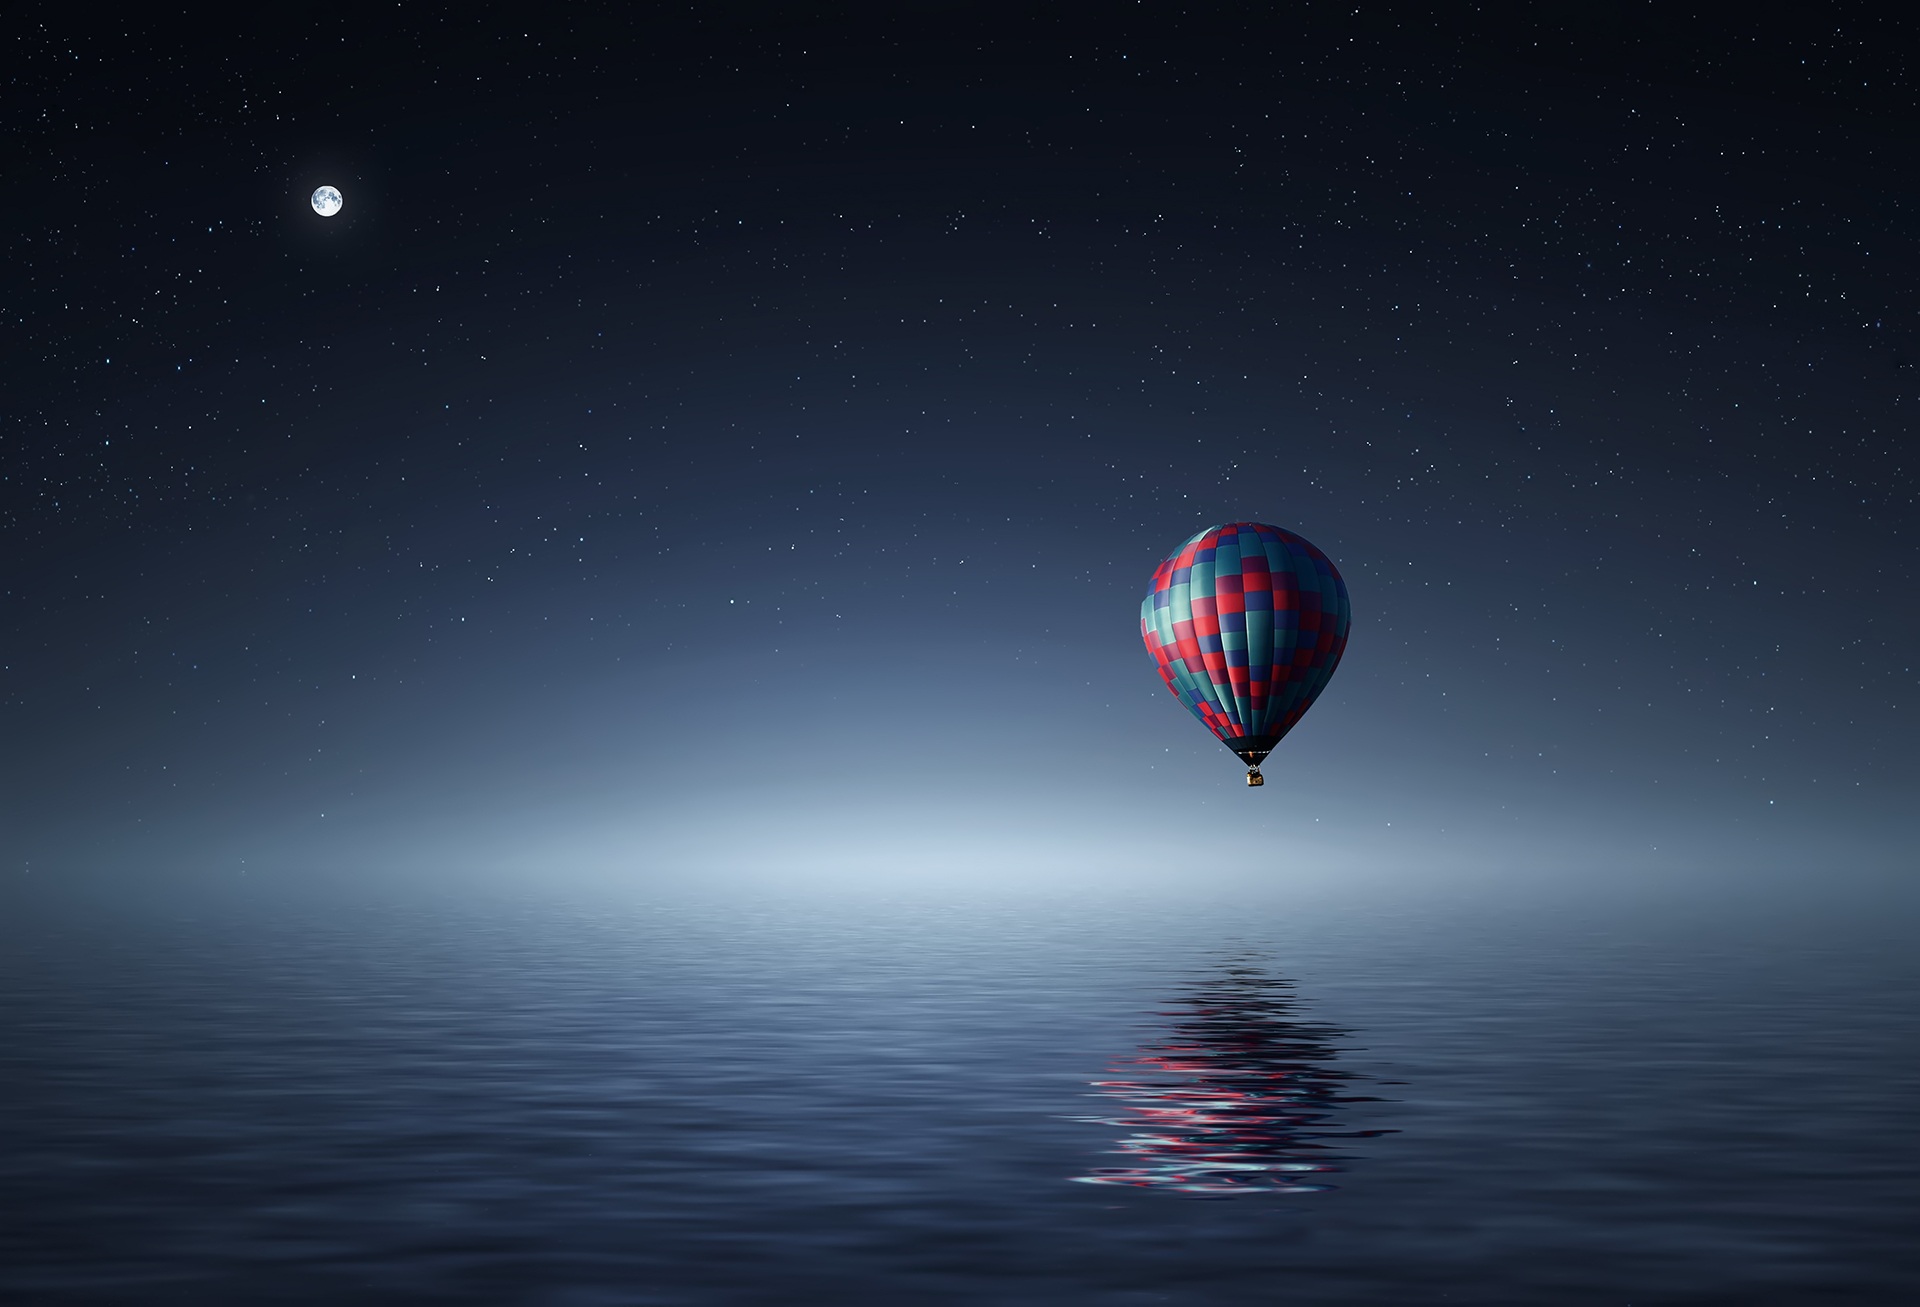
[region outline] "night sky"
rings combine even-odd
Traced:
[[[15,878],[602,876],[649,882],[714,876],[1271,881],[1306,875],[1845,873],[1910,865],[1915,839],[1916,462],[1911,431],[1920,388],[1920,102],[1908,67],[1920,30],[1886,6],[1744,5],[1739,23],[1669,7],[923,5],[277,6],[107,19],[74,5],[14,11],[4,82],[9,191],[0,376],[0,864]],[[1229,519],[1287,526],[1328,552],[1352,591],[1352,643],[1325,696],[1267,764],[1265,790],[1165,692],[1138,637],[1137,608],[1155,563],[1188,534]],[[346,197],[331,220],[307,204],[321,183]]]

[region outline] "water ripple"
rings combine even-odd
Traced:
[[[1166,1036],[1112,1067],[1112,1078],[1091,1082],[1096,1096],[1123,1104],[1116,1113],[1072,1118],[1129,1131],[1111,1151],[1129,1159],[1126,1166],[1094,1168],[1074,1181],[1219,1196],[1259,1193],[1310,1193],[1334,1188],[1321,1177],[1339,1171],[1346,1156],[1326,1141],[1374,1137],[1394,1131],[1336,1129],[1342,1106],[1380,1099],[1343,1092],[1359,1076],[1331,1065],[1340,1053],[1335,1042],[1352,1033],[1332,1024],[1302,1019],[1291,982],[1272,975],[1254,959],[1231,958],[1215,973],[1183,987],[1174,1010],[1160,1014],[1173,1022]]]

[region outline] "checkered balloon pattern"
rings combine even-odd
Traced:
[[[1270,747],[1293,728],[1326,686],[1347,644],[1351,612],[1345,583],[1327,556],[1300,535],[1266,524],[1239,522],[1205,529],[1185,542],[1158,566],[1141,610],[1142,637],[1169,690],[1230,749],[1243,740]]]

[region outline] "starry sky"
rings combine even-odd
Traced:
[[[409,875],[1136,878],[1510,872],[1554,878],[1763,870],[1814,878],[1903,866],[1915,845],[1917,226],[1915,23],[1863,5],[1746,5],[1740,25],[1666,6],[1027,5],[275,6],[235,21],[152,10],[111,22],[48,4],[12,23],[4,92],[12,190],[0,319],[0,866],[46,877]],[[1138,638],[1137,605],[1156,561],[1201,526],[1250,518],[1300,531],[1336,560],[1353,596],[1352,644],[1328,691],[1248,791],[1241,766],[1164,691]],[[307,204],[321,183],[346,197],[331,220]]]

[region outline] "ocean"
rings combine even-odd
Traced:
[[[8,898],[0,939],[0,1300],[25,1303],[393,1303],[1592,1304],[1920,1302],[1920,960],[1906,899],[1728,891],[1396,888],[1385,882],[1345,889],[1001,892],[780,889],[302,894],[200,890],[124,903],[105,890]]]

